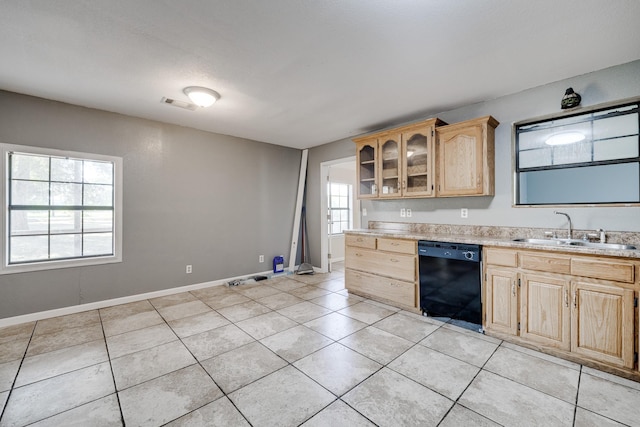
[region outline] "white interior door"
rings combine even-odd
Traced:
[[[322,217],[327,219],[322,224],[321,236],[323,236],[321,244],[322,260],[321,270],[326,272],[331,270],[331,263],[344,260],[344,235],[340,230],[347,229],[360,228],[360,210],[359,201],[355,198],[356,168],[355,157],[321,163],[321,181],[322,185],[321,192],[321,202]],[[348,206],[345,206],[345,192],[347,193]],[[345,222],[345,215],[349,220]]]

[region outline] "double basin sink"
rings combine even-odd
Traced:
[[[516,238],[511,241],[546,246],[559,246],[582,247],[586,247],[599,249],[620,250],[634,250],[639,249],[634,245],[607,243],[600,243],[581,240],[573,239],[547,239],[525,238]]]

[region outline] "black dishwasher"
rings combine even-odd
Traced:
[[[444,317],[461,320],[478,325],[482,325],[481,316],[482,309],[481,298],[481,246],[468,244],[448,243],[432,241],[418,241],[420,287],[420,307],[423,314],[434,317]]]

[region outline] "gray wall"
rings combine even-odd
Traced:
[[[555,208],[512,208],[511,126],[515,122],[560,111],[560,101],[566,88],[571,87],[582,96],[582,107],[640,95],[640,60],[528,90],[515,94],[445,112],[426,113],[421,117],[438,117],[449,123],[453,123],[491,114],[501,123],[496,130],[495,197],[468,197],[390,201],[362,201],[361,207],[367,209],[368,216],[363,219],[363,227],[367,227],[367,220],[424,223],[509,226],[561,228],[565,226],[566,219],[552,213]],[[311,260],[315,266],[320,266],[320,226],[319,185],[320,163],[354,155],[356,148],[350,138],[310,149],[309,162],[307,197]],[[581,229],[602,229],[619,231],[640,231],[640,207],[569,207],[561,209],[572,216],[574,227]],[[399,214],[400,208],[412,208],[412,218],[401,218]],[[469,208],[469,215],[467,219],[460,218],[460,208]],[[419,117],[410,117],[403,122],[413,121]]]
[[[124,158],[123,263],[0,276],[0,318],[58,308],[260,272],[270,269],[273,256],[289,253],[301,151],[283,147],[171,125],[0,91],[0,142],[120,156]],[[185,275],[185,264],[193,264],[193,274]],[[259,254],[265,254],[265,263],[258,263]]]

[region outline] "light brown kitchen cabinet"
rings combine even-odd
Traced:
[[[487,267],[485,275],[486,279],[484,284],[485,294],[484,300],[485,322],[484,328],[488,331],[493,331],[511,335],[516,335],[518,326],[517,287],[517,271],[507,268],[491,267]]]
[[[435,160],[435,125],[441,122],[435,122],[430,124],[420,124],[416,126],[405,127],[401,134],[402,142],[402,152],[406,154],[403,160],[402,177],[402,194],[406,197],[433,197],[435,194],[435,169],[436,165]]]
[[[544,350],[556,351],[583,363],[598,362],[600,367],[620,369],[626,373],[636,366],[638,348],[636,338],[640,332],[640,324],[637,324],[635,303],[640,285],[640,262],[628,259],[568,253],[484,247],[485,271],[485,326],[487,333]],[[514,309],[514,304],[519,306],[519,312]]]
[[[358,198],[363,199],[407,198],[430,197],[435,196],[435,128],[446,123],[435,118],[354,139],[358,166],[357,178],[358,182]]]
[[[418,293],[417,240],[411,240],[353,235],[347,235],[345,253],[345,286],[350,292],[394,305],[409,309],[416,309],[418,304]]]
[[[494,139],[495,129],[499,124],[491,115],[476,119],[436,128],[437,137],[438,175],[438,184],[437,195],[441,197],[494,195],[494,178],[495,146]]]
[[[570,282],[562,276],[556,275],[522,273],[519,278],[521,299],[520,320],[520,336],[528,341],[565,350],[570,350],[571,330],[571,312],[569,307],[570,303]]]
[[[634,366],[634,294],[632,290],[610,285],[590,283],[575,280],[572,284],[573,302],[571,351],[578,354],[610,364],[630,368]]]
[[[378,194],[378,187],[377,182],[378,178],[378,146],[376,138],[363,140],[356,145],[356,154],[357,170],[356,172],[358,185],[357,190],[358,198],[364,199],[371,198],[377,198]]]
[[[379,168],[381,177],[380,180],[380,187],[381,191],[379,195],[380,198],[394,198],[402,194],[402,176],[401,143],[401,137],[399,133],[393,132],[378,138],[380,153],[380,157]]]

